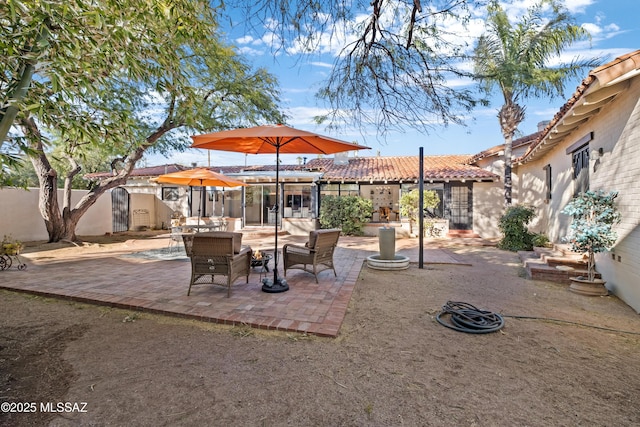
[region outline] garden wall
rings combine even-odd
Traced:
[[[15,239],[22,241],[48,240],[48,234],[38,207],[39,189],[33,188],[27,190],[10,188],[0,189],[0,237],[10,235]],[[102,235],[112,231],[112,208],[110,192],[107,192],[97,200],[96,204],[92,205],[79,222],[76,232],[77,236]],[[72,190],[72,205],[78,202],[87,192],[86,190]],[[58,201],[62,206],[63,196],[63,190],[58,190]]]

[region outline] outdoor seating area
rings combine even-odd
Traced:
[[[169,237],[166,233],[161,239],[133,239],[122,249],[111,252],[96,252],[84,251],[78,256],[57,259],[37,252],[24,255],[23,259],[29,264],[28,274],[13,268],[4,271],[0,287],[47,297],[61,298],[76,301],[231,325],[243,325],[263,329],[296,332],[332,337],[337,336],[366,257],[378,251],[377,238],[341,236],[333,253],[333,274],[322,274],[318,284],[313,274],[293,269],[287,270],[287,280],[292,286],[288,292],[273,294],[261,292],[263,272],[261,267],[249,268],[248,281],[244,270],[232,283],[232,292],[223,292],[227,282],[222,286],[198,285],[185,292],[192,275],[191,259],[184,256],[152,258],[142,254],[166,252]],[[272,257],[272,236],[253,237],[243,236],[242,243]],[[425,250],[425,262],[444,263],[459,263],[447,250],[431,248]],[[415,263],[417,256],[413,242],[408,239],[398,242],[398,252],[407,254]],[[305,236],[282,236],[282,244],[304,246]],[[192,236],[186,240],[185,252],[193,254]]]

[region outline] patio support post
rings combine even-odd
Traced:
[[[423,243],[424,238],[423,234],[424,226],[424,214],[423,210],[424,200],[424,164],[423,147],[419,147],[419,193],[418,210],[419,214],[418,218],[419,238],[419,250],[418,265],[419,269],[423,269]]]

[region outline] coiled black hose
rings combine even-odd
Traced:
[[[504,320],[502,316],[496,313],[479,309],[469,303],[448,301],[443,307],[442,311],[436,316],[436,320],[444,326],[457,331],[476,334],[481,334],[493,332],[500,330],[504,325]]]

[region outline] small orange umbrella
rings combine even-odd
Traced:
[[[243,182],[226,176],[220,173],[215,172],[205,167],[202,167],[161,175],[151,180],[160,183],[169,183],[178,185],[206,187],[204,186],[229,187],[246,186],[247,184]],[[200,196],[198,212],[198,226],[199,226],[202,198]]]
[[[214,186],[227,187],[246,186],[247,184],[241,181],[226,176],[204,167],[192,169],[161,175],[152,180],[161,183],[169,183],[178,185],[195,186]]]
[[[200,135],[192,136],[193,141],[192,148],[200,148],[225,151],[240,152],[250,154],[276,154],[276,204],[275,211],[277,216],[279,209],[279,153],[292,154],[330,154],[354,150],[368,149],[369,147],[343,141],[311,132],[297,129],[282,125],[264,125],[260,126],[223,131]],[[278,225],[276,219],[276,225],[274,259],[274,278],[273,283],[265,283],[262,289],[266,292],[282,292],[289,289],[286,281],[278,278]]]

